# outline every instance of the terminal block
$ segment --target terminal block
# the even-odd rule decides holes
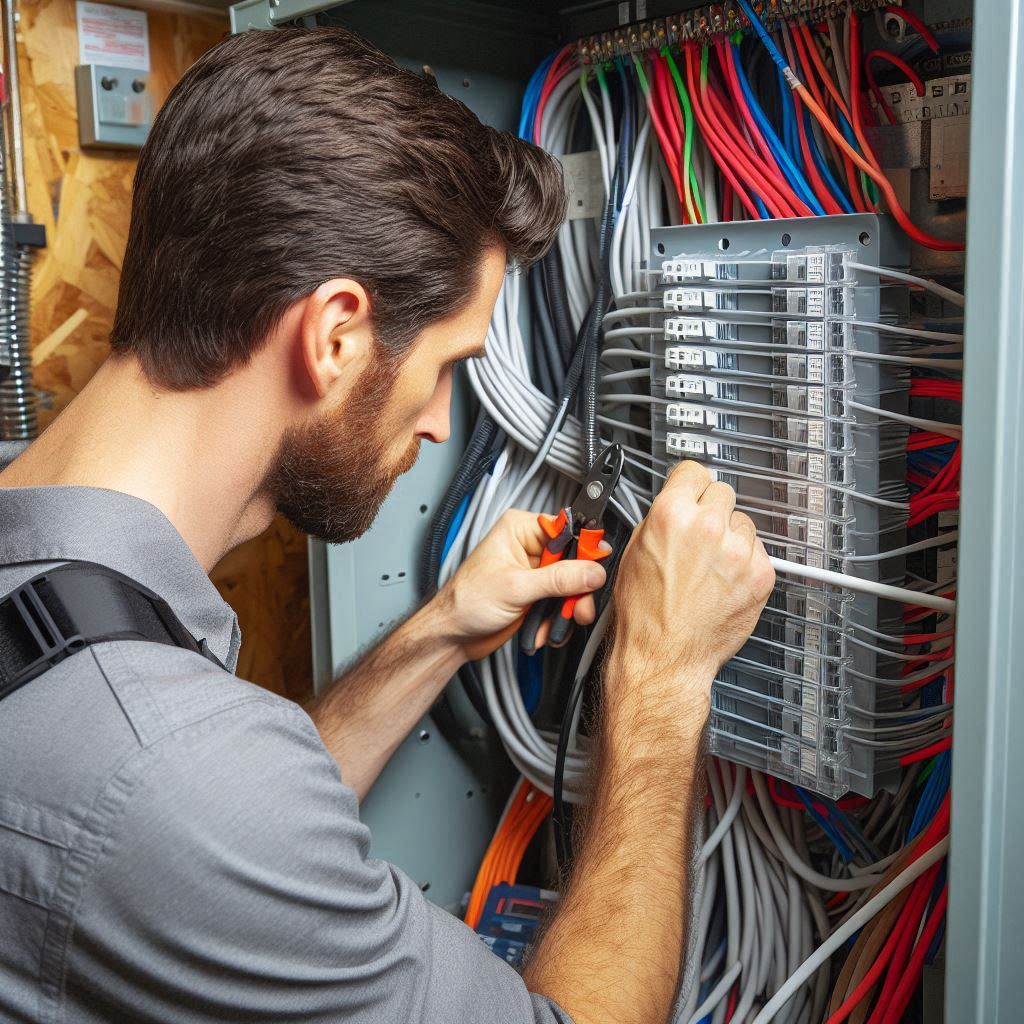
[[[909,255],[905,241],[880,215],[855,215],[795,220],[663,228],[653,232],[652,267],[660,268],[661,313],[653,317],[652,386],[655,452],[667,460],[696,459],[737,490],[737,507],[751,516],[769,553],[793,562],[900,584],[906,567],[883,552],[906,545],[906,515],[897,508],[906,497],[905,426],[858,412],[864,407],[907,412],[910,379],[899,365],[862,357],[898,350],[899,342],[876,326],[905,319],[909,307],[906,290],[880,286],[878,276],[854,269],[854,264],[906,267]],[[898,682],[898,668],[855,639],[856,626],[883,631],[899,624],[899,609],[873,598],[797,576],[780,578],[752,638],[720,673],[713,689],[711,752],[835,798],[849,790],[869,796],[896,780],[877,768],[869,747],[851,741],[852,731],[867,725],[880,697],[879,678]]]

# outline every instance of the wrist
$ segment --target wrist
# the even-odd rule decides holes
[[[403,627],[422,652],[434,654],[452,664],[452,674],[466,662],[465,641],[457,628],[457,622],[451,604],[443,588],[407,620]]]
[[[716,674],[714,669],[697,661],[689,662],[646,657],[623,644],[616,643],[607,659],[603,673],[604,711],[606,724],[612,731],[651,737],[655,745],[670,744],[689,751],[702,741],[711,706],[711,687]]]

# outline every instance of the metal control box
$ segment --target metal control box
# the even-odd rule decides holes
[[[82,147],[126,149],[140,149],[145,142],[153,119],[153,111],[148,72],[126,68],[90,64],[77,66],[75,76],[79,131],[79,140]]]

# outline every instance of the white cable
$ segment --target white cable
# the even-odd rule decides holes
[[[849,408],[870,414],[880,418],[894,420],[917,428],[921,430],[942,434],[957,439],[962,438],[962,430],[961,425],[910,416],[891,411],[869,406],[850,399],[847,403]]]
[[[878,267],[851,261],[846,266],[856,269],[901,281],[910,284],[916,285],[961,308],[965,307],[965,296],[930,279],[926,279],[907,273],[888,268]]]

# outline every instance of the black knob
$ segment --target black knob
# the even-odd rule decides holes
[[[136,93],[141,93],[145,90],[146,84],[144,80],[139,79],[135,79],[132,83],[132,90]]]
[[[117,87],[118,83],[118,79],[104,76],[100,83],[103,89],[110,91]]]

